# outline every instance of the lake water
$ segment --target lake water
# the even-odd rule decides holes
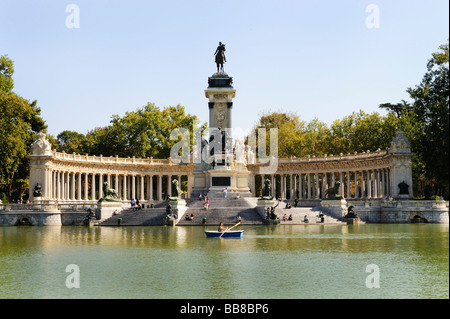
[[[240,227],[245,231],[243,239],[228,239],[206,238],[203,231],[209,228],[199,226],[175,227],[0,227],[0,298],[208,298],[284,298],[449,298],[449,226],[438,224],[367,224],[363,225],[293,225]],[[79,271],[79,288],[68,288],[65,280],[77,274],[70,269],[66,270],[67,265],[75,265]]]

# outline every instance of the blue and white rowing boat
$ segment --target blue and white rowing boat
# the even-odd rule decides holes
[[[234,231],[228,231],[222,232],[216,231],[205,231],[206,237],[215,238],[221,237],[222,238],[228,237],[229,238],[242,238],[243,236],[244,230],[238,230]]]

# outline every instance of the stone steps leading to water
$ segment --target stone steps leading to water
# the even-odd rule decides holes
[[[240,216],[242,225],[263,225],[264,221],[255,208],[257,203],[257,198],[225,198],[217,196],[210,199],[209,209],[204,209],[204,202],[198,199],[190,198],[186,200],[187,209],[183,215],[179,217],[179,222],[176,224],[180,226],[197,225],[219,225],[220,221],[227,225],[232,225],[236,224],[238,215]],[[98,224],[102,226],[114,226],[119,225],[118,219],[121,218],[121,225],[128,226],[141,226],[164,225],[168,201],[160,202],[153,208],[144,208],[136,211],[131,208],[127,208],[120,213]],[[311,224],[322,222],[318,216],[321,211],[320,207],[293,207],[289,209],[285,208],[285,203],[282,202],[276,209],[275,212],[281,220],[281,224],[304,224],[304,216],[306,215]],[[325,213],[324,218],[324,223],[343,223],[344,221],[335,218]],[[292,213],[293,221],[283,221],[283,217],[286,213],[286,218]],[[185,215],[194,215],[193,220],[185,220]]]

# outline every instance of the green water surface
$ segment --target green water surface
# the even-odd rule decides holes
[[[212,227],[189,226],[164,227],[0,227],[0,298],[240,298],[352,298],[449,298],[449,226],[440,224],[366,224],[362,225],[293,225],[240,227],[245,231],[243,239],[206,238],[204,232]],[[74,273],[65,271],[69,264],[79,268],[79,288],[67,288],[66,279]],[[367,282],[375,283],[373,266],[379,270],[379,288],[370,288]]]

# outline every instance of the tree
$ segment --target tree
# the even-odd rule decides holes
[[[10,200],[14,197],[21,199],[28,186],[28,163],[26,156],[29,152],[31,143],[35,138],[37,132],[46,130],[46,126],[44,121],[40,116],[40,109],[37,105],[36,101],[30,102],[11,91],[14,86],[12,76],[14,71],[13,66],[13,61],[3,55],[0,59],[0,183],[1,191],[5,192]]]
[[[390,143],[395,134],[396,128],[398,124],[398,120],[393,113],[383,116],[376,112],[368,114],[360,109],[359,113],[355,113],[340,120],[335,120],[331,126],[330,133],[327,137],[327,147],[328,151],[334,154],[344,153],[363,152],[368,150],[373,151],[379,148],[384,149],[390,146]]]
[[[87,144],[86,136],[84,134],[73,131],[65,130],[57,135],[58,151],[63,151],[67,153],[85,154],[88,149]]]
[[[432,54],[432,58],[427,62],[427,71],[423,78],[421,83],[412,88],[408,88],[407,91],[413,101],[411,105],[411,113],[408,118],[414,122],[410,125],[414,130],[410,136],[412,143],[413,152],[415,152],[423,165],[423,173],[428,181],[428,187],[432,193],[442,195],[447,199],[449,195],[449,102],[449,45],[448,43],[439,47],[439,51]]]
[[[170,140],[170,133],[176,128],[185,128],[189,130],[191,139],[191,145],[193,145],[192,140],[193,124],[199,121],[197,117],[185,113],[185,109],[182,105],[164,107],[162,110],[153,103],[149,103],[135,111],[127,112],[122,118],[118,115],[113,115],[109,126],[105,127],[96,128],[90,131],[85,135],[76,132],[68,131],[61,132],[57,137],[60,145],[60,150],[69,153],[86,153],[92,155],[131,157],[143,158],[147,157],[160,158],[169,158],[171,147],[178,141]],[[206,124],[203,124],[202,129],[206,129]]]
[[[0,91],[5,92],[11,92],[13,88],[14,84],[13,81],[12,76],[14,72],[14,68],[13,61],[9,59],[7,55],[3,55],[5,56],[0,56]]]

